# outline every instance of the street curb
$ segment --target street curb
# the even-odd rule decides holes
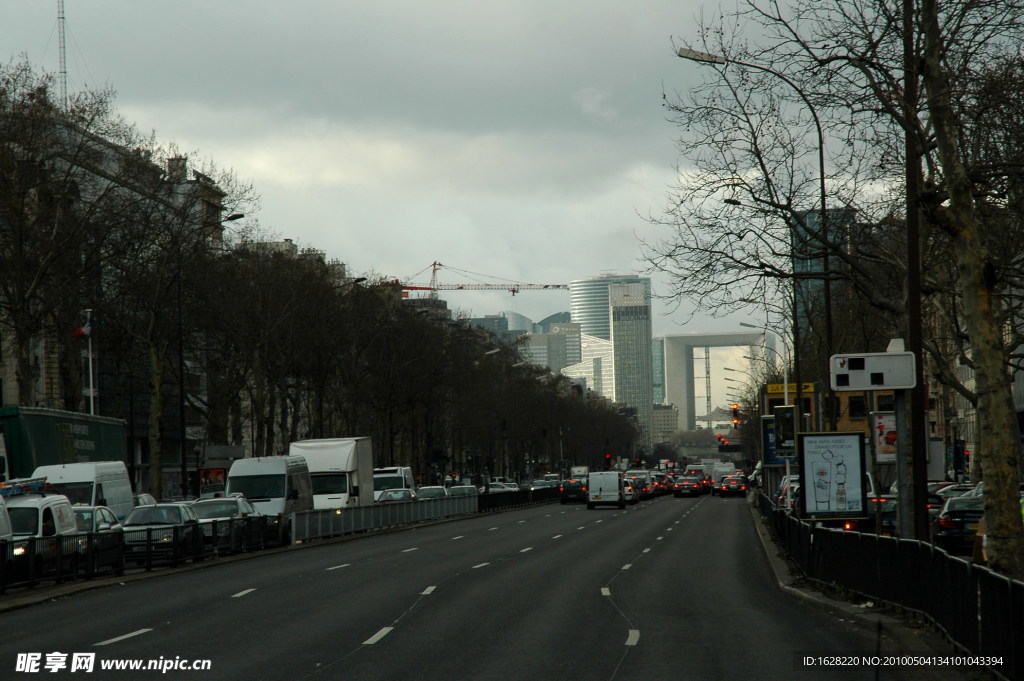
[[[879,637],[881,650],[888,650],[893,654],[904,656],[939,657],[965,654],[925,621],[910,621],[886,612],[868,610],[873,604],[862,606],[830,598],[817,590],[794,585],[794,575],[800,571],[783,557],[784,549],[778,545],[760,512],[756,495],[748,498],[748,505],[760,546],[779,587],[784,592],[845,621],[849,621]],[[900,671],[912,678],[931,679],[937,681],[963,681],[967,679],[978,681],[994,681],[1001,678],[982,667],[931,666],[903,667]]]

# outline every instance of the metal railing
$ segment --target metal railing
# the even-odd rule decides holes
[[[0,540],[0,594],[10,587],[35,587],[44,583],[60,583],[77,579],[89,579],[107,575],[123,575],[127,571],[150,571],[159,567],[173,567],[210,558],[351,534],[369,532],[405,525],[554,501],[560,497],[557,489],[530,490],[408,502],[386,503],[340,511],[330,510],[297,513],[285,518],[271,516],[218,520],[185,529],[180,527],[66,535],[55,537]]]
[[[775,507],[767,497],[759,495],[759,508],[790,557],[806,577],[919,613],[928,619],[957,646],[970,655],[1001,658],[1002,664],[989,669],[998,675],[1013,681],[1024,681],[1024,582],[1014,580],[923,541],[813,526]]]

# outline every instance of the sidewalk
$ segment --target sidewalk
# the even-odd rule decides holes
[[[827,586],[817,584],[803,577],[798,568],[789,561],[782,548],[777,543],[759,511],[755,494],[748,497],[748,504],[761,547],[780,589],[821,609],[842,621],[851,621],[880,637],[880,655],[919,656],[944,656],[964,654],[923,619],[915,620],[909,613],[882,606],[878,607],[872,602],[857,603],[830,597],[826,594]],[[901,678],[941,681],[995,681],[1001,678],[983,668],[944,666],[900,667]]]

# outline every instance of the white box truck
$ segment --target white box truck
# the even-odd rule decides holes
[[[304,456],[307,463],[313,491],[313,506],[314,510],[327,509],[338,509],[372,505],[374,501],[372,441],[370,437],[348,437],[304,440],[290,443],[289,454]]]

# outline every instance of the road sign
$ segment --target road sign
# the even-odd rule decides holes
[[[836,391],[856,391],[910,389],[916,387],[916,370],[915,357],[912,352],[886,352],[884,353],[870,353],[833,355],[830,359],[830,379],[832,389]]]

